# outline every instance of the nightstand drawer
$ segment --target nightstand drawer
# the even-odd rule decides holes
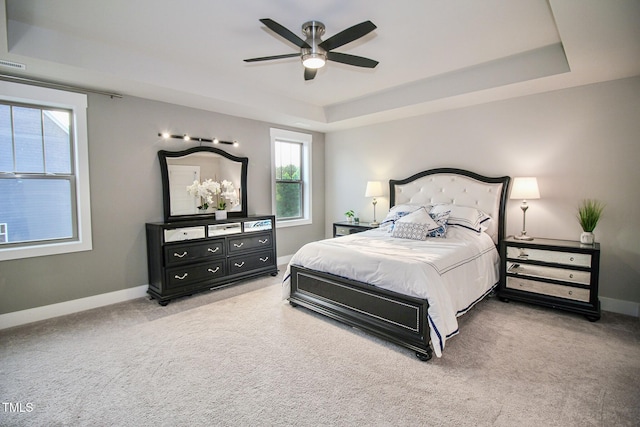
[[[335,233],[337,236],[348,235],[362,231],[362,230],[357,228],[346,226],[336,226],[335,229]]]
[[[591,255],[583,253],[576,253],[556,251],[550,251],[546,250],[521,247],[507,246],[507,258],[537,261],[552,263],[556,263],[570,266],[591,267]]]
[[[513,289],[557,297],[585,302],[589,302],[590,293],[589,289],[576,288],[569,286],[558,285],[549,283],[541,282],[513,277],[506,277],[506,287]]]
[[[508,262],[507,265],[507,272],[513,274],[564,281],[567,282],[589,285],[591,281],[591,275],[589,271],[582,271],[527,264]]]

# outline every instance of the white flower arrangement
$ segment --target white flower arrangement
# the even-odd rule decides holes
[[[217,210],[225,210],[226,208],[227,201],[233,205],[237,204],[238,197],[232,182],[230,181],[224,180],[220,183],[211,179],[200,182],[196,179],[192,185],[186,187],[187,192],[194,197],[199,197],[201,204],[198,209],[204,210],[208,209],[210,205],[216,205]]]

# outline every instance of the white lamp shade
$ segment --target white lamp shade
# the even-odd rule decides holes
[[[513,183],[510,195],[510,199],[519,199],[526,200],[539,199],[540,195],[538,187],[537,180],[535,177],[515,177]]]
[[[381,196],[383,195],[382,184],[380,181],[368,181],[367,184],[365,193],[365,197],[376,197]]]

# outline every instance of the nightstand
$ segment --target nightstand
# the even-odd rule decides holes
[[[342,222],[333,222],[333,237],[337,237],[352,234],[361,232],[376,228],[379,226],[377,225],[371,225],[371,223],[361,222],[357,223],[353,222],[344,221]]]
[[[600,303],[598,297],[598,286],[600,251],[600,244],[586,245],[573,241],[536,238],[530,241],[518,240],[511,236],[501,242],[501,278],[497,297],[504,301],[514,300],[537,304],[582,314],[590,321],[597,321],[600,317]]]

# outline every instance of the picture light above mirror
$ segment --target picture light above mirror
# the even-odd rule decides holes
[[[204,138],[191,136],[186,133],[182,135],[174,135],[167,132],[158,133],[158,135],[164,139],[182,139],[185,141],[189,141],[206,142],[216,144],[222,144],[231,145],[237,148],[239,145],[237,141],[224,141],[217,138]]]

